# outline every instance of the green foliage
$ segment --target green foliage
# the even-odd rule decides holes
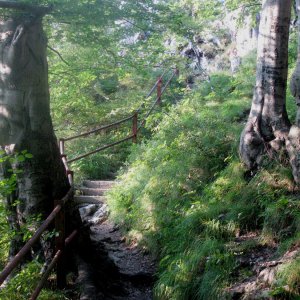
[[[164,3],[156,3],[152,1],[57,1],[52,1],[37,1],[41,4],[54,4],[54,10],[45,20],[45,26],[49,36],[49,44],[61,54],[60,58],[55,51],[49,50],[49,55],[51,98],[51,111],[55,128],[59,137],[65,137],[93,129],[102,125],[112,123],[130,114],[142,104],[147,93],[164,68],[173,65],[174,57],[166,52],[165,40],[161,32],[169,31],[165,17],[168,6]],[[91,173],[91,166],[100,159],[98,174],[107,177],[119,167],[120,153],[111,157],[106,154],[80,162],[81,176],[93,177],[98,175]],[[74,157],[82,149],[83,141],[70,145],[67,156]],[[108,140],[102,137],[98,137],[99,144],[106,144]],[[115,167],[111,170],[108,166],[108,158]],[[122,151],[126,153],[127,144]],[[162,67],[155,69],[154,64]],[[117,135],[124,133],[123,128]]]
[[[295,259],[284,264],[280,266],[278,271],[276,275],[276,282],[275,282],[272,290],[271,295],[282,299],[299,299],[300,295],[299,290],[300,292],[300,258],[296,257]]]
[[[296,65],[297,58],[298,44],[298,33],[296,30],[292,30],[290,34],[289,45],[289,75],[288,79],[290,82],[291,76],[292,74]],[[288,83],[287,94],[286,105],[288,113],[290,119],[292,124],[294,124],[296,116],[296,112],[297,112],[295,100],[290,91],[289,85]]]
[[[225,0],[225,7],[230,10],[233,11],[239,9],[241,10],[242,14],[241,16],[245,15],[250,14],[254,17],[259,12],[261,8],[262,2],[261,0]]]
[[[8,255],[9,246],[9,242],[11,237],[11,232],[8,224],[6,218],[7,214],[1,197],[0,198],[0,246],[0,254],[1,252],[0,259],[0,267],[2,270],[5,265]]]
[[[5,300],[20,299],[29,299],[34,288],[40,278],[39,269],[41,266],[37,262],[33,262],[29,264],[13,278],[5,288],[0,290],[0,298]]]
[[[299,227],[300,215],[298,199],[294,198],[285,196],[280,196],[275,202],[268,206],[264,214],[264,231],[263,233],[266,238],[270,237],[274,240],[284,240],[293,236],[299,231]]]
[[[40,271],[43,265],[37,262],[38,261],[34,261],[29,263],[11,279],[8,284],[4,288],[0,290],[0,298],[4,300],[25,300],[29,299],[33,291],[37,285],[41,277]],[[66,300],[69,298],[62,292],[56,291],[54,292],[50,290],[43,289],[38,299],[47,300],[51,299],[60,300]]]
[[[187,59],[180,54],[179,45],[185,45],[204,28],[208,28],[217,18],[223,9],[223,5],[219,0],[209,1],[196,1],[192,0],[176,1],[171,0],[165,1],[120,1],[77,1],[37,0],[36,4],[53,4],[54,8],[52,13],[45,17],[44,24],[49,37],[49,61],[51,96],[51,112],[58,137],[65,137],[80,133],[120,119],[141,106],[145,102],[149,104],[151,99],[144,100],[144,97],[164,68],[178,64],[183,70]],[[81,172],[78,177],[93,177],[98,174],[104,177],[110,177],[110,173],[115,172],[120,165],[118,160],[121,155],[117,154],[109,158],[115,167],[112,171],[107,165],[108,155],[98,156],[99,160],[86,158],[80,165]],[[83,143],[73,143],[69,148],[68,156],[75,156],[82,148]],[[160,118],[158,114],[154,119],[148,121],[147,127],[155,125]],[[92,166],[98,160],[99,168],[97,174],[92,174]],[[166,45],[168,40],[177,45],[173,46]],[[51,47],[60,52],[60,57],[57,52],[51,51]],[[149,136],[150,130],[142,132]],[[174,97],[169,103],[175,102]],[[164,99],[170,99],[167,94]],[[80,167],[76,166],[77,172]],[[168,113],[167,109],[163,112]]]
[[[1,179],[0,184],[0,194],[3,198],[4,197],[10,194],[15,190],[16,184],[17,174],[21,173],[23,171],[21,170],[16,169],[14,170],[10,169],[6,171],[10,174]],[[24,162],[26,159],[30,159],[34,156],[26,151],[28,150],[24,150],[20,153],[16,153],[15,155],[6,155],[4,151],[0,149],[0,163],[4,165],[7,161],[10,164],[15,164],[20,162]]]
[[[0,269],[3,269],[7,262],[10,242],[13,237],[21,235],[23,237],[23,241],[26,242],[32,235],[32,228],[34,228],[33,224],[41,220],[41,216],[32,216],[27,221],[20,229],[20,231],[16,232],[10,228],[7,219],[9,213],[7,210],[4,199],[15,191],[17,178],[18,174],[23,170],[8,170],[8,177],[0,179]],[[17,270],[15,275],[6,286],[0,289],[0,299],[7,300],[24,300],[29,299],[41,276],[40,271],[42,267],[42,264],[36,261],[34,261],[23,266],[21,270]],[[13,155],[6,155],[4,151],[0,151],[0,163],[4,165],[7,161],[12,164],[22,162],[33,157],[33,156],[25,150],[20,153]],[[50,290],[44,290],[39,297],[39,299],[68,299],[63,293],[57,292],[53,292]],[[17,205],[18,200],[13,204]]]
[[[22,172],[22,170],[14,169],[16,170],[8,169],[5,177],[0,179],[0,254],[0,267],[3,267],[5,264],[7,259],[10,239],[14,236],[19,233],[13,231],[9,226],[7,219],[7,208],[5,204],[4,199],[15,191],[16,187],[17,178],[18,174]],[[0,152],[0,164],[6,165],[7,163],[11,164],[15,164],[32,158],[33,156],[25,150],[20,153],[13,155],[6,155],[2,149]],[[24,233],[28,234],[29,231],[23,227]]]
[[[75,162],[71,165],[76,174],[76,181],[79,182],[86,178],[98,180],[97,179],[101,178],[112,179],[116,177],[116,172],[122,165],[125,160],[128,153],[131,142],[127,142],[129,143],[120,146],[116,146],[111,148],[107,151],[103,151],[99,153],[93,155],[85,159],[80,160]],[[99,146],[107,144],[112,141],[107,139],[97,139],[92,142],[88,148],[87,145],[83,140],[84,145],[82,147],[78,147],[78,144],[70,146],[69,151],[75,156],[80,154],[85,153],[95,148],[95,145],[99,145]],[[80,153],[76,151],[78,149],[80,149]]]
[[[251,54],[235,78],[225,73],[212,74],[210,82],[203,83],[194,92],[186,91],[181,102],[170,109],[167,115],[163,116],[161,122],[152,128],[154,132],[152,139],[133,147],[127,167],[124,167],[119,177],[119,184],[109,193],[109,204],[111,208],[111,217],[126,228],[128,237],[137,241],[146,246],[159,257],[159,278],[156,284],[155,292],[157,299],[222,299],[227,297],[225,291],[238,277],[247,278],[251,271],[247,269],[238,269],[237,259],[240,253],[246,253],[259,245],[273,245],[277,243],[281,252],[292,246],[298,239],[300,209],[296,197],[292,194],[293,186],[291,171],[276,161],[268,161],[263,169],[250,180],[246,180],[244,176],[245,171],[237,156],[237,145],[243,124],[247,117],[255,77],[255,54]],[[261,231],[261,239],[251,243],[234,246],[235,237],[245,233]],[[289,278],[289,285],[296,289],[298,280],[296,271]]]
[[[244,200],[239,206],[236,200],[244,194],[247,184],[243,178],[243,170],[236,161],[236,152],[238,137],[242,127],[238,122],[249,105],[249,91],[245,94],[244,85],[238,84],[244,80],[242,72],[235,78],[223,73],[213,75],[210,81],[201,85],[198,90],[191,92],[187,91],[181,103],[171,108],[168,113],[154,129],[155,133],[152,139],[134,147],[129,162],[130,167],[124,169],[118,185],[110,192],[109,199],[112,218],[127,227],[129,237],[136,239],[150,247],[154,252],[159,251],[160,264],[159,279],[156,288],[156,294],[159,299],[214,299],[228,283],[230,271],[234,269],[234,253],[225,247],[224,242],[232,239],[239,230],[247,228],[247,222],[251,217],[248,213],[257,216],[257,204],[249,201],[254,192],[253,188],[249,188]]]
[[[292,246],[299,238],[299,207],[297,199],[292,195],[292,184],[290,171],[274,162],[270,163],[250,180],[244,179],[244,170],[237,156],[237,149],[240,132],[247,115],[251,100],[255,73],[255,52],[244,59],[240,72],[234,77],[226,73],[211,74],[209,82],[204,82],[194,91],[184,90],[178,83],[172,87],[175,93],[164,95],[164,107],[148,119],[142,135],[152,138],[130,148],[128,144],[72,164],[78,179],[85,177],[98,179],[113,177],[127,155],[131,151],[128,162],[119,175],[120,183],[110,192],[111,217],[126,228],[128,236],[149,247],[159,258],[159,278],[155,290],[157,299],[216,299],[225,298],[224,291],[236,278],[236,257],[240,251],[247,251],[258,244],[279,243],[281,252]],[[164,68],[176,63],[184,67],[186,62],[179,54],[179,45],[183,47],[210,26],[222,15],[225,8],[229,10],[240,9],[241,17],[251,14],[254,19],[262,1],[213,0],[125,1],[35,0],[34,4],[54,4],[54,10],[45,20],[45,26],[49,36],[49,44],[59,52],[61,57],[49,49],[50,81],[52,101],[51,110],[58,136],[66,137],[113,122],[127,116],[139,107],[148,107],[153,99],[143,99],[151,85]],[[112,132],[112,136],[96,135],[84,140],[74,141],[67,144],[67,157],[72,158],[111,142],[130,133],[130,126]],[[34,261],[2,292],[7,298],[14,289],[27,298],[33,283],[28,278],[36,280],[39,267]],[[299,262],[282,268],[274,294],[286,293],[286,284],[295,294],[299,288]],[[262,240],[253,245],[245,244],[237,249],[233,246],[235,237],[241,234],[258,230],[262,232]],[[296,35],[294,31],[291,36],[289,63],[294,66],[297,52]],[[5,182],[1,182],[0,188],[4,195],[14,191],[15,174]],[[5,216],[3,209],[0,205],[0,229],[7,230],[0,238],[0,247],[8,240],[8,231],[3,220]],[[295,102],[288,92],[287,108],[292,120],[295,116]],[[167,40],[176,41],[175,50],[165,45]],[[31,155],[23,152],[17,159],[22,161]],[[249,270],[242,270],[239,275],[243,278],[249,274]],[[46,300],[55,297],[47,293]],[[220,28],[218,35],[226,34]]]

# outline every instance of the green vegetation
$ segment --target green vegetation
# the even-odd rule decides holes
[[[33,291],[35,289],[41,278],[41,272],[42,264],[35,261],[29,263],[10,280],[6,287],[0,290],[0,299],[7,300],[19,300],[30,299]],[[38,299],[45,300],[53,299],[58,300],[64,300],[69,299],[66,292],[56,291],[51,290],[51,282],[49,282],[47,287],[42,290]]]
[[[26,242],[32,235],[31,227],[36,228],[32,225],[41,220],[39,216],[34,217],[18,231],[16,229],[10,228],[7,219],[10,215],[5,204],[4,199],[12,193],[14,192],[18,173],[23,171],[19,170],[14,172],[11,169],[11,174],[8,174],[5,179],[0,179],[0,269],[3,270],[7,262],[9,254],[9,245],[13,236],[22,236],[24,242]],[[41,277],[41,272],[43,265],[37,257],[31,262],[23,265],[19,268],[17,268],[15,274],[5,287],[0,289],[0,300],[20,300],[29,299],[34,289],[37,285]],[[65,292],[55,291],[51,290],[51,283],[40,294],[39,299],[49,300],[50,299],[58,299],[56,300],[68,299]],[[2,150],[0,152],[0,162],[4,163],[8,161],[11,163],[21,162],[32,157],[32,155],[26,151],[13,156],[6,156]]]
[[[4,266],[8,257],[9,243],[12,236],[18,234],[17,232],[10,228],[6,218],[9,216],[9,212],[7,211],[6,206],[4,202],[4,198],[12,194],[15,189],[18,172],[22,172],[21,170],[15,171],[9,170],[9,173],[0,180],[0,254],[1,252],[0,259],[0,268],[2,269]],[[4,151],[0,149],[0,163],[4,164],[9,163],[11,164],[24,161],[24,160],[32,158],[32,155],[26,151],[23,151],[22,153],[12,156],[5,155]]]
[[[229,34],[215,22],[223,18],[228,11],[243,7],[241,13],[256,15],[261,1],[232,0],[222,1],[177,0],[163,1],[79,1],[36,0],[31,2],[38,4],[55,4],[55,10],[43,21],[49,37],[49,81],[51,96],[51,112],[57,136],[66,138],[124,118],[140,108],[142,117],[154,99],[144,97],[165,68],[179,66],[181,76],[163,96],[163,104],[148,120],[139,137],[139,144],[126,143],[72,164],[77,184],[84,178],[95,179],[114,178],[120,168],[117,186],[108,194],[112,220],[121,225],[129,239],[137,242],[158,258],[158,278],[155,288],[155,297],[162,300],[209,299],[226,299],[234,283],[243,281],[255,274],[250,267],[241,265],[241,259],[260,249],[269,249],[278,257],[299,247],[300,213],[299,194],[295,189],[289,164],[284,153],[275,157],[267,153],[263,165],[256,174],[248,174],[240,162],[238,151],[239,138],[249,111],[255,78],[255,52],[243,59],[242,67],[234,76],[224,71],[210,75],[207,81],[196,78],[193,88],[186,87],[189,78],[195,75],[187,66],[191,62],[180,53],[189,43],[207,50],[207,54],[223,55],[224,65],[228,64],[228,53],[232,50],[226,40]],[[282,263],[270,293],[273,297],[299,299],[300,266],[299,255]],[[40,277],[41,263],[33,259],[0,293],[0,299],[27,299]],[[121,129],[66,143],[67,153],[70,159],[130,134],[131,126],[129,121]],[[0,182],[0,268],[4,267],[8,257],[10,237],[20,233],[10,230],[6,220],[7,214],[3,198],[13,192],[17,173]],[[69,299],[67,293],[51,292],[52,278],[39,299]],[[297,52],[297,32],[293,30],[290,40],[290,68],[295,67]],[[205,43],[205,31],[221,44],[219,51],[211,50]],[[287,109],[292,122],[296,114],[294,99],[288,90]],[[17,160],[31,158],[26,152],[18,156]],[[22,233],[28,238],[30,234],[27,224]]]
[[[112,219],[126,227],[128,237],[139,242],[156,254],[159,260],[158,280],[156,284],[155,292],[157,299],[219,299],[226,296],[226,291],[234,282],[247,278],[252,274],[250,269],[240,267],[237,259],[255,247],[271,247],[280,245],[278,255],[291,247],[299,239],[296,234],[299,230],[300,214],[297,195],[293,193],[292,175],[288,163],[282,158],[266,158],[264,167],[252,178],[247,178],[237,155],[239,136],[249,108],[255,71],[253,57],[244,62],[243,67],[235,77],[222,73],[212,75],[210,82],[203,82],[195,91],[186,91],[182,101],[171,109],[155,129],[155,133],[152,138],[133,148],[129,161],[129,166],[122,170],[119,177],[119,184],[109,193],[109,202]],[[295,290],[295,284],[298,284],[296,272],[281,271],[284,281]],[[236,237],[245,236],[250,233],[256,233],[260,238],[244,243],[235,243]]]
[[[198,0],[186,1],[123,1],[119,0],[111,1],[93,1],[89,4],[85,1],[46,1],[35,1],[41,4],[54,4],[55,10],[51,15],[45,17],[45,27],[48,33],[50,46],[59,52],[59,57],[56,52],[49,50],[49,66],[51,101],[51,111],[56,131],[57,137],[66,137],[78,134],[121,119],[130,114],[142,105],[146,109],[153,99],[144,99],[157,78],[165,68],[176,65],[180,68],[183,78],[189,75],[185,69],[186,59],[181,57],[179,49],[187,46],[191,39],[204,28],[213,23],[221,13],[221,8],[219,0],[198,2]],[[78,182],[84,177],[97,178],[109,178],[113,177],[126,158],[129,150],[124,145],[114,151],[104,152],[92,158],[86,159],[72,165]],[[113,133],[114,138],[98,135],[93,137],[89,140],[73,141],[67,144],[67,153],[70,158],[89,150],[94,149],[95,144],[100,145],[106,144],[120,137],[124,137],[128,129],[122,129]],[[225,32],[215,33],[215,37],[223,36]],[[80,26],[73,20],[76,14]],[[172,88],[173,102],[177,101]],[[99,166],[97,173],[93,166]],[[143,133],[149,136],[149,131]]]
[[[299,291],[300,273],[300,259],[299,257],[297,258],[291,262],[285,264],[279,268],[278,277],[276,282],[274,288],[272,295],[282,297],[293,299],[299,299],[300,295]]]

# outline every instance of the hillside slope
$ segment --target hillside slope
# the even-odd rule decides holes
[[[159,263],[159,273],[155,291],[157,299],[241,299],[278,297],[284,299],[299,297],[300,274],[299,253],[299,233],[300,210],[297,193],[294,189],[290,168],[284,156],[278,157],[266,157],[264,167],[256,174],[248,174],[240,163],[237,151],[239,136],[247,116],[250,104],[255,72],[254,55],[252,58],[244,60],[243,66],[235,77],[225,73],[212,74],[210,82],[205,82],[193,91],[186,91],[184,99],[167,114],[156,128],[153,138],[134,148],[127,167],[123,169],[119,177],[119,183],[109,194],[109,204],[111,208],[111,218],[126,228],[128,238],[137,241],[155,254]],[[289,96],[289,105],[292,109],[292,100]]]

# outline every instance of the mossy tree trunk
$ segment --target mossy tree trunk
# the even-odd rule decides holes
[[[292,1],[290,0],[264,0],[262,6],[262,15],[259,29],[256,84],[250,114],[246,125],[242,133],[240,141],[240,154],[242,160],[250,170],[254,170],[261,164],[264,155],[268,154],[272,156],[277,153],[288,151],[293,169],[295,169],[295,163],[293,157],[294,145],[292,147],[293,133],[286,109],[286,95],[288,64],[288,43]],[[299,184],[299,178],[294,173],[295,181]]]
[[[12,165],[12,170],[21,169],[22,173],[17,175],[17,189],[15,195],[17,205],[9,206],[9,210],[13,216],[8,219],[18,224],[11,224],[13,228],[19,228],[40,214],[42,220],[53,210],[53,200],[62,198],[69,189],[69,184],[66,178],[51,120],[50,113],[48,78],[48,69],[46,55],[47,40],[42,27],[42,20],[43,14],[39,9],[26,11],[26,4],[25,9],[17,10],[11,10],[10,17],[2,18],[0,25],[0,49],[1,53],[0,62],[0,144],[7,154],[21,153],[24,149],[34,157]],[[18,249],[15,243],[12,243],[10,255],[14,255]],[[11,198],[8,204],[13,202]]]

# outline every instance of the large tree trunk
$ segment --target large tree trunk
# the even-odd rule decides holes
[[[290,129],[290,122],[287,115],[285,102],[286,100],[286,88],[288,65],[288,43],[292,0],[264,0],[262,6],[262,15],[259,30],[257,64],[257,74],[256,83],[251,110],[248,120],[240,140],[240,154],[243,161],[250,170],[255,170],[260,164],[264,155],[268,153],[283,151],[287,142]]]
[[[291,80],[291,90],[292,94],[295,98],[297,107],[297,114],[295,124],[291,129],[289,134],[289,138],[287,146],[290,158],[290,162],[292,166],[294,179],[299,186],[300,182],[300,0],[295,0],[295,11],[297,16],[298,36],[298,51],[297,64]]]
[[[34,157],[13,165],[13,169],[20,169],[24,171],[18,175],[16,196],[18,205],[8,207],[13,216],[10,220],[17,223],[12,225],[16,228],[22,225],[38,215],[44,219],[53,208],[53,200],[62,198],[69,189],[69,184],[65,175],[64,167],[61,161],[56,139],[53,129],[50,114],[49,101],[48,70],[46,56],[46,49],[47,41],[42,28],[42,17],[37,13],[19,13],[0,22],[0,48],[1,54],[0,61],[0,145],[9,153],[19,153],[25,149]],[[11,249],[11,255],[15,254],[18,249]]]

